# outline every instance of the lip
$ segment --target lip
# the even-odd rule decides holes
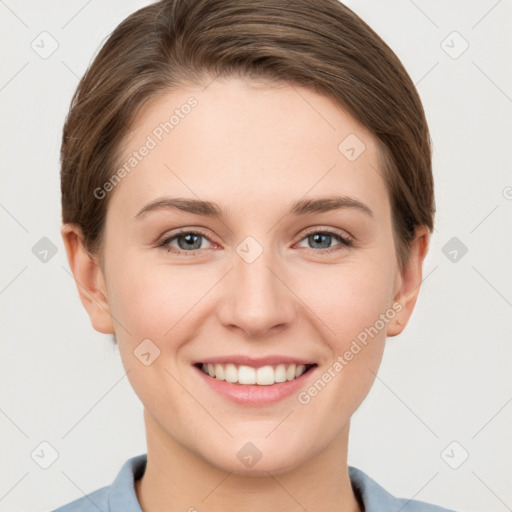
[[[303,388],[316,372],[318,366],[314,366],[297,378],[293,380],[271,385],[247,385],[236,383],[231,383],[214,378],[207,375],[195,364],[192,368],[209,388],[227,399],[239,405],[244,405],[253,407],[270,405],[280,401],[296,393]],[[225,362],[226,359],[215,358],[216,360]],[[285,360],[293,364],[289,358]],[[305,363],[296,363],[299,364],[307,364]]]
[[[195,361],[191,364],[196,365],[201,363],[210,364],[230,364],[251,366],[252,367],[257,368],[268,365],[289,364],[293,364],[300,365],[298,364],[311,365],[316,364],[315,361],[308,361],[308,360],[281,355],[277,355],[255,358],[238,354],[234,355],[218,356]]]

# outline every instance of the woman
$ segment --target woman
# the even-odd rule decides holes
[[[114,335],[130,383],[143,404],[148,453],[127,460],[114,483],[58,509],[62,512],[93,510],[128,511],[195,510],[422,511],[447,510],[421,502],[393,497],[361,470],[346,465],[350,418],[372,387],[387,337],[402,332],[415,306],[435,211],[429,132],[418,93],[396,55],[360,18],[336,0],[221,0],[163,0],[133,13],[112,33],[78,86],[64,129],[61,172],[64,244],[82,302],[96,331]]]

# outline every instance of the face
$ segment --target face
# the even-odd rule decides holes
[[[332,101],[307,89],[227,79],[215,81],[205,89],[189,86],[162,95],[144,109],[123,145],[122,162],[137,161],[110,192],[104,243],[102,280],[109,313],[102,332],[115,331],[123,363],[134,390],[145,407],[148,435],[166,446],[180,446],[205,461],[224,470],[250,474],[287,471],[319,455],[348,432],[349,419],[371,387],[396,310],[392,308],[402,283],[393,242],[390,200],[379,167],[379,156],[374,137]],[[164,124],[176,110],[171,129]],[[252,469],[250,457],[262,457]]]

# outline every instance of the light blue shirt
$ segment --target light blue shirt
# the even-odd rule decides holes
[[[144,473],[147,460],[147,453],[129,459],[125,462],[111,486],[106,486],[56,509],[51,512],[142,512],[135,490],[134,481],[140,479]],[[363,505],[365,512],[455,512],[453,511],[420,501],[394,497],[362,471],[354,467],[349,466],[349,474],[354,491]],[[205,506],[199,506],[198,510],[203,510]]]

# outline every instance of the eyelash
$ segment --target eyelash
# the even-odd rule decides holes
[[[341,243],[331,248],[322,249],[306,248],[316,253],[325,254],[345,248],[353,247],[353,240],[330,229],[320,230],[318,228],[305,233],[299,242],[314,234],[325,234],[336,237]],[[167,252],[171,252],[177,255],[195,256],[199,252],[204,249],[197,249],[189,251],[185,251],[168,246],[169,243],[180,236],[186,234],[190,234],[199,235],[211,242],[207,234],[200,230],[182,230],[166,238],[159,243],[157,247],[167,248]]]

